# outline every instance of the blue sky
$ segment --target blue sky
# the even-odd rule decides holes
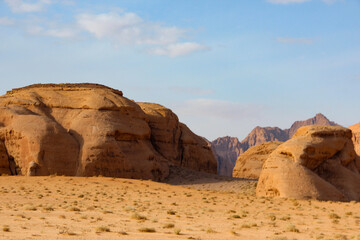
[[[103,84],[122,90],[125,96],[136,101],[156,102],[172,109],[194,132],[212,140],[218,137],[228,135],[243,138],[256,126],[270,126],[289,127],[293,121],[309,118],[320,112],[340,124],[347,126],[360,122],[360,113],[358,109],[360,82],[360,0],[196,0],[116,0],[92,1],[52,0],[0,0],[0,57],[1,95],[10,89],[36,83],[91,82]]]

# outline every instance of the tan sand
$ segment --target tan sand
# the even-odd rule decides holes
[[[255,198],[255,181],[233,180],[228,178],[204,176],[196,179],[189,174],[182,184],[188,187],[177,186],[149,181],[95,177],[86,178],[53,176],[41,177],[0,176],[0,239],[145,239],[149,240],[176,239],[288,239],[360,239],[360,203],[353,202],[347,203],[335,202],[301,201],[286,199]],[[170,179],[169,182],[175,183],[175,179]],[[153,230],[156,232],[139,232]]]

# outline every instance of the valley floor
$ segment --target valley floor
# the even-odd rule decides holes
[[[148,240],[177,239],[196,239],[200,240],[222,239],[360,239],[360,203],[345,203],[310,201],[299,201],[287,199],[256,198],[255,193],[256,182],[222,177],[208,177],[211,175],[198,179],[187,176],[186,181],[180,181],[176,178],[167,180],[171,184],[148,181],[95,177],[88,178],[51,176],[47,177],[38,177],[0,176],[0,239],[144,239]]]

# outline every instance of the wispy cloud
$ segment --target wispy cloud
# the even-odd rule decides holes
[[[176,57],[189,54],[193,52],[204,50],[209,50],[209,48],[203,45],[193,42],[186,42],[182,43],[178,43],[172,44],[166,46],[155,48],[150,50],[149,53],[156,55],[161,55],[165,56]]]
[[[267,0],[267,2],[275,4],[283,4],[300,3],[309,2],[313,0]],[[329,4],[333,3],[340,0],[320,0],[323,2]]]
[[[75,20],[71,23],[65,24],[61,22],[55,22],[50,19],[45,19],[30,17],[17,27],[24,28],[26,32],[33,35],[48,36],[56,38],[69,39],[81,38],[90,36],[100,40],[109,40],[113,42],[115,46],[123,45],[142,46],[145,52],[155,55],[160,55],[172,57],[187,55],[193,52],[210,49],[199,43],[187,41],[189,29],[180,28],[176,26],[168,26],[162,23],[154,22],[143,19],[135,13],[131,12],[108,12],[110,13],[92,14],[80,14],[74,16]],[[62,3],[58,0],[39,0],[35,1],[19,0],[5,0],[12,10],[18,13],[35,12],[44,10],[45,5]],[[12,23],[9,19],[0,19],[0,24],[4,25]],[[64,3],[69,4],[69,0]]]
[[[176,106],[176,112],[179,112],[181,114],[194,116],[205,117],[212,117],[224,119],[234,119],[232,120],[247,118],[256,118],[260,117],[263,111],[264,106],[260,105],[243,103],[227,101],[212,99],[193,99],[185,102]]]
[[[309,38],[298,38],[282,37],[278,37],[277,40],[278,42],[288,44],[311,44],[315,41],[313,39]]]
[[[15,23],[14,20],[12,20],[7,17],[0,17],[0,25],[2,25],[9,26],[14,24]]]
[[[125,13],[121,15],[117,13],[105,13],[103,14],[82,14],[77,17],[77,23],[82,29],[94,35],[99,39],[108,38],[118,42],[129,44],[139,44],[160,45],[174,43],[180,38],[184,36],[185,30],[174,27],[168,27],[155,23],[145,21],[140,17],[134,13]]]
[[[189,54],[193,52],[207,49],[206,46],[193,42],[181,42],[182,39],[186,38],[186,30],[184,29],[173,26],[169,27],[162,24],[144,20],[136,14],[131,12],[122,14],[114,13],[92,14],[82,14],[77,16],[77,23],[79,27],[93,35],[99,39],[110,39],[116,43],[142,45],[148,46],[157,45],[157,47],[151,48],[148,52],[155,55],[163,55],[173,57],[175,57]]]
[[[13,12],[18,13],[25,13],[38,12],[43,11],[46,6],[52,3],[51,0],[39,0],[35,1],[27,0],[5,0],[5,1]]]
[[[174,87],[170,87],[169,90],[175,92],[175,93],[186,94],[202,96],[206,95],[210,95],[215,93],[215,91],[211,89],[207,89],[195,87],[190,87],[176,86],[172,86]]]

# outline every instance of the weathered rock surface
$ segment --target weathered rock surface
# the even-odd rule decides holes
[[[222,137],[217,139],[212,142],[211,143],[212,148],[218,163],[218,174],[224,176],[232,176],[232,172],[235,165],[236,160],[238,156],[242,153],[242,149],[240,141],[236,138],[226,136],[228,137]]]
[[[317,125],[336,126],[337,124],[333,122],[328,120],[323,114],[319,113],[315,117],[302,121],[297,121],[292,124],[291,128],[287,129],[281,129],[277,127],[257,127],[252,130],[246,138],[239,143],[236,138],[226,137],[216,139],[212,143],[212,147],[216,156],[217,154],[218,166],[218,173],[221,175],[231,176],[232,172],[232,168],[235,166],[235,162],[238,156],[246,151],[250,148],[257,145],[267,142],[272,141],[279,141],[283,142],[289,140],[298,129],[303,126],[313,125]],[[237,141],[232,140],[236,139]]]
[[[178,122],[178,118],[170,110],[155,104],[138,104],[124,97],[121,91],[115,90],[101,85],[91,84],[48,84],[44,85],[35,85],[11,91],[0,98],[0,173],[39,175],[55,174],[73,176],[88,176],[101,175],[105,176],[161,180],[168,176],[170,164],[210,172],[216,172],[216,161],[209,147],[203,142],[184,125]]]
[[[358,123],[354,125],[349,127],[350,130],[352,131],[353,135],[352,139],[354,144],[355,150],[358,156],[360,156],[360,123]]]
[[[263,164],[268,157],[277,147],[284,142],[272,141],[274,142],[268,142],[260,144],[252,147],[238,157],[236,164],[233,170],[233,177],[241,178],[254,179],[258,179],[260,175],[262,168]]]
[[[342,127],[326,126],[313,126],[301,127],[292,138],[278,147],[269,157],[265,162],[261,172],[256,191],[257,196],[273,196],[286,197],[298,199],[311,199],[341,201],[360,200],[360,179],[359,168],[356,164],[356,156],[351,138],[352,136],[351,130]]]
[[[152,144],[157,151],[159,153],[166,159],[177,166],[181,166],[187,168],[198,171],[202,171],[216,174],[217,164],[211,149],[211,147],[205,139],[192,133],[190,129],[184,124],[179,122],[178,117],[170,110],[158,104],[150,103],[137,103],[147,115],[149,119],[149,125],[151,129],[151,140]]]

